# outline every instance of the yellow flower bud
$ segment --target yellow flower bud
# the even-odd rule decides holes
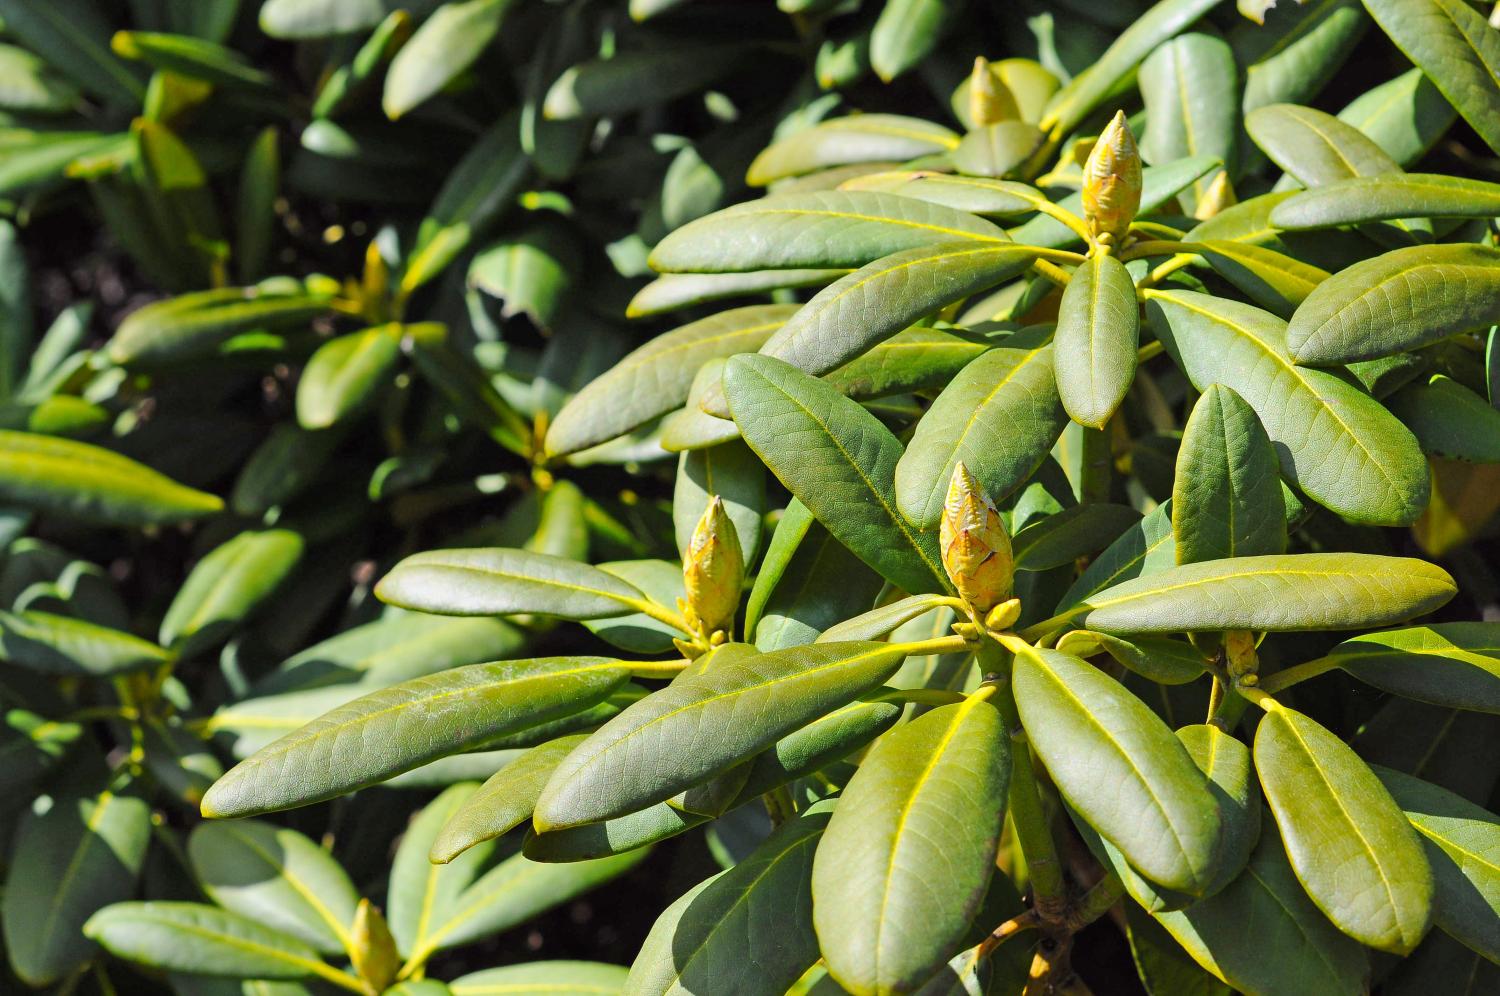
[[[961,461],[955,468],[946,497],[940,528],[940,547],[945,568],[961,597],[979,613],[985,613],[1011,596],[1013,581],[1013,555],[1010,539],[998,511]]]
[[[715,495],[695,528],[684,557],[684,579],[687,598],[688,620],[707,638],[717,631],[729,631],[738,605],[744,575],[743,555],[735,528],[726,511],[721,498]]]
[[[1118,112],[1095,143],[1083,170],[1082,196],[1085,217],[1089,230],[1101,246],[1117,246],[1122,242],[1139,207],[1142,187],[1142,170],[1136,143],[1123,112]]]
[[[1199,200],[1194,213],[1195,219],[1204,220],[1213,217],[1237,203],[1237,198],[1227,172],[1221,169],[1212,179]]]
[[[968,110],[971,128],[975,129],[1008,120],[1017,120],[1021,117],[1014,97],[1008,88],[991,69],[989,62],[983,56],[975,58],[968,94]]]
[[[352,931],[351,960],[356,973],[370,986],[373,992],[382,992],[394,982],[402,963],[395,942],[385,920],[378,909],[367,899],[361,899],[357,909]]]

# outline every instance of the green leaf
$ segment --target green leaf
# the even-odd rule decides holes
[[[906,623],[948,603],[948,597],[940,595],[928,594],[911,596],[876,608],[840,622],[821,633],[814,642],[824,643],[857,640],[877,640],[885,637]]]
[[[194,829],[188,841],[188,854],[194,874],[210,898],[221,906],[269,928],[287,933],[327,954],[340,954],[353,948],[352,928],[360,896],[345,871],[323,848],[295,830],[253,820],[202,824]]]
[[[1009,241],[1003,231],[984,219],[944,207],[889,193],[853,191],[824,191],[799,194],[785,194],[732,206],[696,220],[671,233],[655,247],[648,262],[661,272],[717,272],[796,268],[859,267],[892,253],[940,242],[967,240],[992,243]]]
[[[148,304],[126,317],[105,349],[110,361],[123,366],[156,366],[212,356],[228,339],[245,332],[306,323],[328,310],[332,296],[306,290],[300,282],[275,277],[261,285],[196,292]]]
[[[321,801],[385,779],[435,759],[488,743],[500,736],[577,712],[604,699],[628,680],[629,671],[615,660],[587,657],[560,657],[471,665],[396,684],[341,705],[241,762],[215,784],[203,800],[203,814],[213,817],[247,816]]]
[[[1424,451],[1450,459],[1484,463],[1500,463],[1500,411],[1463,385],[1444,375],[1435,375],[1427,383],[1414,383],[1400,389],[1385,402],[1387,406],[1416,436]]]
[[[185,35],[143,31],[119,31],[111,38],[111,49],[123,58],[145,62],[159,70],[190,79],[196,79],[225,89],[274,90],[277,81],[269,74],[256,68],[238,51],[215,42]]]
[[[600,963],[580,961],[540,961],[482,970],[459,977],[449,984],[455,996],[607,996],[622,992],[627,974],[625,967]]]
[[[150,839],[150,807],[143,799],[107,792],[81,796],[63,791],[52,797],[50,807],[34,806],[20,817],[11,851],[5,892],[0,901],[0,924],[13,971],[27,984],[38,988],[54,983],[86,964],[95,954],[94,943],[81,932],[86,920],[99,909],[133,894]]]
[[[859,400],[943,387],[966,365],[991,347],[989,341],[977,336],[966,336],[924,327],[917,327],[904,330],[855,359],[822,377],[843,394]]]
[[[502,22],[511,5],[511,0],[463,0],[443,4],[427,18],[394,57],[385,78],[382,106],[389,118],[397,119],[431,98],[472,65],[499,31]]]
[[[1127,530],[1101,554],[1092,561],[1084,572],[1058,602],[1059,609],[1067,609],[1115,584],[1170,568],[1176,564],[1175,540],[1171,523],[1171,506],[1169,500],[1155,508],[1138,523]]]
[[[1140,514],[1128,506],[1099,502],[1092,502],[1073,506],[1031,522],[1019,531],[1012,541],[1016,569],[1030,571],[1045,571],[1071,564],[1080,558],[1101,550],[1140,520]]]
[[[1215,726],[1201,724],[1180,728],[1176,733],[1200,769],[1209,777],[1210,787],[1218,802],[1224,829],[1224,839],[1221,848],[1219,878],[1208,892],[1215,894],[1239,876],[1248,863],[1260,837],[1262,817],[1261,793],[1255,777],[1250,749],[1234,737]]]
[[[687,813],[663,802],[612,819],[556,830],[528,833],[523,844],[523,854],[538,862],[573,862],[627,853],[672,837],[709,822],[709,816]]]
[[[63,759],[70,746],[82,735],[82,727],[77,724],[54,721],[23,709],[8,708],[0,716],[0,791],[10,794],[24,790],[44,774],[54,769]]]
[[[539,798],[533,820],[539,832],[617,817],[672,796],[772,745],[775,741],[876,686],[895,671],[905,656],[904,646],[859,642],[796,647],[763,655],[746,654],[727,659],[715,667],[680,675],[672,684],[629,707],[568,756],[556,770]]]
[[[1245,116],[1245,126],[1251,137],[1273,162],[1305,187],[1319,187],[1342,180],[1400,172],[1398,164],[1359,130],[1322,111],[1293,104],[1274,104],[1255,109]]]
[[[1102,428],[1114,415],[1134,379],[1139,341],[1139,312],[1134,283],[1124,264],[1111,255],[1093,255],[1074,272],[1059,301],[1054,351],[1057,392],[1071,419],[1087,427]]]
[[[1012,120],[998,122],[970,131],[949,156],[953,166],[963,173],[986,177],[999,177],[1021,173],[1026,165],[1045,143],[1045,136],[1036,126],[1025,122]]]
[[[276,233],[275,204],[281,180],[280,137],[276,126],[268,126],[260,132],[247,153],[241,174],[235,203],[234,230],[236,238],[233,253],[237,277],[247,283],[261,276],[265,269]]]
[[[301,536],[287,529],[241,533],[212,551],[196,564],[164,615],[159,634],[160,643],[183,656],[192,656],[220,642],[243,623],[285,582],[302,557],[304,542]]]
[[[1306,297],[1330,276],[1327,271],[1269,248],[1248,243],[1215,240],[1192,243],[1192,248],[1222,277],[1251,298],[1257,305],[1279,316],[1289,318]]]
[[[56,74],[45,62],[26,50],[12,45],[2,45],[0,49],[0,73],[4,81],[0,85],[0,106],[9,111],[48,113],[65,112],[76,106],[80,98],[79,90],[65,79]]]
[[[984,245],[971,242],[949,242],[907,250],[879,259],[831,284],[795,313],[760,349],[761,354],[783,360],[806,373],[817,375],[834,370],[949,304],[1012,278],[1029,266],[1038,253],[1029,247],[1006,244]]]
[[[22,0],[0,0],[0,18],[5,22],[7,34],[19,40],[28,49],[65,74],[83,89],[116,109],[135,109],[145,94],[145,89],[136,71],[110,51],[111,28],[105,13],[87,0],[63,0],[41,5]]]
[[[84,443],[37,434],[0,430],[0,501],[103,524],[138,527],[205,517],[221,511],[223,503],[217,496],[186,487],[133,460],[106,449]]]
[[[1148,307],[1153,327],[1174,359],[1200,391],[1217,382],[1235,391],[1254,409],[1279,455],[1282,471],[1304,494],[1352,521],[1367,524],[1410,524],[1421,513],[1429,497],[1428,471],[1415,438],[1372,398],[1332,373],[1295,366],[1285,350],[1286,324],[1271,314],[1243,304],[1186,291],[1148,291]]]
[[[793,498],[778,524],[747,602],[745,631],[761,651],[767,652],[813,642],[822,632],[870,608],[882,588],[884,580],[812,517],[805,505]]]
[[[1500,959],[1500,818],[1463,798],[1430,783],[1390,769],[1372,768],[1420,835],[1434,875],[1434,922],[1445,932],[1492,960]]]
[[[749,764],[750,769],[736,804],[750,803],[773,789],[813,775],[825,767],[854,753],[894,726],[903,714],[904,702],[878,699],[873,701],[857,700],[816,719],[779,740],[772,748],[759,754]]]
[[[1069,655],[1086,658],[1105,652],[1122,666],[1152,681],[1164,684],[1183,684],[1202,678],[1207,662],[1203,654],[1189,643],[1175,639],[1132,634],[1128,639],[1087,630],[1071,630],[1058,640],[1056,649]]]
[[[709,359],[756,351],[799,309],[798,305],[776,304],[736,308],[683,326],[655,339],[627,355],[610,370],[593,381],[566,404],[553,421],[547,435],[548,452],[555,455],[573,453],[621,435],[686,402],[696,372]]]
[[[1291,865],[1316,905],[1345,933],[1370,947],[1405,955],[1415,948],[1430,925],[1434,878],[1417,837],[1378,778],[1343,741],[1306,716],[1278,705],[1263,717],[1256,732],[1254,757],[1265,794],[1284,840]]]
[[[1242,107],[1246,113],[1267,105],[1286,102],[1303,103],[1310,101],[1335,77],[1369,26],[1356,0],[1322,0],[1318,3],[1296,6],[1278,4],[1268,24],[1240,25],[1229,37],[1239,63],[1244,66],[1245,83]],[[1267,0],[1240,0],[1242,11],[1248,2],[1264,8]]]
[[[1017,706],[1030,741],[1068,803],[1150,881],[1166,888],[1201,896],[1216,881],[1221,864],[1222,817],[1208,781],[1179,740],[1151,710],[1112,679],[1084,662],[1053,650],[1040,649],[1016,657],[1013,677]]]
[[[925,412],[895,471],[896,502],[905,520],[934,533],[955,465],[962,460],[993,500],[1000,501],[1016,489],[1040,466],[1068,420],[1058,397],[1053,367],[1055,351],[1043,330],[1020,332],[964,367]]]
[[[1034,187],[1021,183],[984,177],[914,171],[898,171],[861,178],[857,181],[860,189],[875,189],[874,184],[883,177],[890,183],[889,187],[879,187],[898,194],[949,207],[959,211],[986,216],[1000,216],[1020,214],[1035,210],[1038,203],[1047,201],[1046,196]]]
[[[937,45],[942,35],[955,18],[958,11],[948,0],[893,0],[883,5],[873,28],[870,44],[870,63],[881,79],[888,82],[917,66]]]
[[[660,46],[647,50],[618,52],[611,58],[584,62],[567,68],[546,93],[542,109],[548,120],[572,120],[585,117],[612,116],[638,110],[702,90],[715,80],[744,64],[753,52],[748,46],[733,44],[701,44],[690,46]]]
[[[524,313],[539,329],[550,330],[579,267],[579,249],[569,230],[561,225],[543,223],[534,225],[485,248],[469,264],[467,282],[470,289],[503,301],[499,313],[502,320]]]
[[[493,842],[482,842],[446,864],[434,864],[429,861],[430,848],[444,825],[476,791],[474,783],[459,783],[445,789],[412,818],[396,850],[390,873],[387,895],[387,916],[391,932],[401,955],[408,956],[426,944],[434,926],[450,917],[461,895],[492,865],[496,847]]]
[[[1369,968],[1366,954],[1359,944],[1333,927],[1311,901],[1293,873],[1277,834],[1264,832],[1245,872],[1215,896],[1204,899],[1181,911],[1156,914],[1156,918],[1201,966],[1240,991],[1251,993],[1316,993],[1334,996],[1356,996],[1367,991]]]
[[[1179,451],[1172,498],[1172,519],[1178,563],[1186,564],[1225,558],[1280,554],[1287,546],[1287,528],[1276,454],[1253,409],[1236,392],[1221,384],[1213,384],[1201,395],[1188,420]]]
[[[1493,302],[1500,296],[1500,250],[1470,243],[1401,248],[1355,264],[1320,284],[1296,311],[1286,331],[1287,354],[1298,364],[1328,366],[1382,357],[1424,346],[1456,334],[1500,321],[1500,307]]]
[[[1329,662],[1364,682],[1401,696],[1450,707],[1500,713],[1500,623],[1459,622],[1433,624],[1360,635],[1338,644],[1319,660]]]
[[[650,317],[721,299],[757,295],[776,290],[823,286],[849,272],[843,269],[805,269],[801,270],[770,270],[715,274],[663,274],[640,289],[631,300],[626,309],[626,318]]]
[[[1269,218],[1275,227],[1290,230],[1316,229],[1412,217],[1461,217],[1490,218],[1500,213],[1500,185],[1472,179],[1434,174],[1401,174],[1348,179],[1297,194],[1276,205]]]
[[[682,627],[664,622],[658,610],[655,616],[638,611],[603,619],[582,621],[585,627],[616,647],[634,653],[662,653],[671,651],[673,638],[682,636]],[[637,588],[661,606],[676,605],[679,598],[686,599],[683,571],[680,563],[661,560],[605,562],[599,565],[599,569]]]
[[[85,934],[118,957],[161,969],[216,976],[269,979],[295,979],[318,975],[343,975],[323,964],[316,951],[293,936],[266,926],[252,918],[204,904],[189,902],[119,902],[96,913],[84,927]]]
[[[901,162],[955,149],[960,137],[947,128],[918,118],[889,114],[855,114],[822,122],[775,142],[759,153],[749,167],[745,182],[757,188],[783,178],[810,173],[833,166],[870,162]]]
[[[401,325],[388,324],[336,337],[323,344],[309,360],[297,385],[296,406],[298,423],[305,429],[316,430],[332,426],[367,406],[384,385],[400,356]]]
[[[1147,125],[1140,142],[1140,153],[1147,163],[1164,164],[1187,156],[1212,155],[1226,164],[1234,164],[1238,131],[1239,81],[1234,55],[1228,43],[1217,37],[1199,32],[1178,36],[1149,55],[1139,68],[1139,88],[1145,104]],[[1197,205],[1207,188],[1208,180],[1198,180],[1187,206]]]
[[[622,991],[637,996],[659,996],[726,991],[747,996],[782,996],[820,956],[813,928],[810,883],[815,848],[828,822],[828,814],[814,809],[781,827],[734,867],[688,891],[658,917],[634,961]]]
[[[852,992],[913,992],[961,947],[993,874],[1010,774],[1010,743],[998,711],[987,701],[975,698],[937,708],[884,737],[866,757],[840,797],[812,867],[813,921],[830,974]]]
[[[341,440],[341,432],[309,431],[289,422],[281,422],[274,427],[241,468],[229,496],[229,506],[236,514],[250,518],[260,518],[273,509],[287,504],[300,495],[326,468],[333,451]]]
[[[541,614],[573,619],[589,619],[625,615],[646,605],[646,597],[635,587],[592,566],[553,556],[517,549],[489,548],[462,550],[437,550],[415,554],[402,560],[375,587],[380,600],[411,610],[449,615],[486,615]]]
[[[1339,112],[1338,119],[1362,131],[1404,169],[1418,161],[1444,134],[1457,116],[1457,112],[1427,76],[1419,68],[1414,68],[1358,96]]]
[[[674,532],[679,553],[685,555],[694,530],[713,496],[722,498],[746,561],[751,563],[759,548],[762,518],[765,512],[766,498],[765,472],[763,466],[751,451],[740,442],[732,442],[683,454],[679,461],[673,497]]]
[[[391,4],[388,0],[266,0],[259,13],[259,28],[273,38],[292,39],[316,38],[351,33],[373,28],[385,17]]]
[[[764,356],[743,356],[732,359],[725,369],[725,391],[744,439],[780,480],[840,542],[894,584],[911,593],[947,589],[946,576],[940,564],[935,533],[916,532],[896,510],[895,476],[902,451],[899,442],[874,416],[824,382],[811,378],[780,360]]]
[[[172,661],[172,655],[157,645],[124,632],[80,619],[34,610],[13,613],[0,611],[0,654],[11,663],[51,674],[74,676],[111,676],[160,666]]]
[[[552,740],[530,749],[490,777],[449,816],[431,845],[428,858],[435,863],[445,864],[477,844],[498,837],[529,820],[542,789],[557,766],[567,755],[587,738],[586,733]]]
[[[1428,77],[1490,147],[1500,152],[1500,39],[1484,16],[1459,0],[1364,0],[1365,7],[1379,26]]]

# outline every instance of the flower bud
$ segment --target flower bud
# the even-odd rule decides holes
[[[975,59],[968,92],[968,111],[971,128],[975,129],[1008,120],[1019,120],[1020,114],[1013,95],[992,70],[989,62],[980,55]]]
[[[961,461],[955,468],[946,497],[940,528],[940,545],[945,569],[963,599],[982,615],[1011,596],[1013,582],[1013,555],[1010,539],[998,511]]]
[[[1193,215],[1195,219],[1206,220],[1213,217],[1237,203],[1237,197],[1227,171],[1221,169],[1212,179],[1199,200]]]
[[[716,631],[729,631],[738,605],[744,574],[743,556],[737,534],[720,497],[714,496],[696,526],[684,556],[684,579],[687,598],[688,621],[709,638]]]
[[[1142,170],[1136,143],[1123,112],[1118,112],[1095,143],[1083,170],[1082,198],[1086,223],[1100,245],[1117,246],[1122,242],[1139,207],[1142,187]]]
[[[378,909],[367,899],[360,899],[352,930],[351,960],[356,973],[370,986],[372,992],[382,992],[394,982],[402,962],[396,944],[385,920]]]

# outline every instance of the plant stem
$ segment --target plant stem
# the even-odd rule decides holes
[[[1332,657],[1322,657],[1294,666],[1261,678],[1260,689],[1267,694],[1274,694],[1303,681],[1313,678],[1338,668],[1338,661]]]
[[[892,689],[868,698],[864,701],[880,701],[907,702],[926,705],[945,705],[964,701],[966,697],[963,693],[944,689]]]
[[[896,644],[892,646],[900,647],[908,656],[928,656],[952,653],[969,649],[969,642],[963,637],[954,635],[903,644]]]
[[[1183,243],[1174,239],[1167,240],[1149,240],[1136,243],[1128,247],[1119,255],[1122,262],[1154,256],[1163,256],[1172,255],[1182,252]]]
[[[1069,914],[1069,925],[1075,932],[1084,928],[1107,913],[1121,898],[1124,893],[1123,883],[1118,874],[1111,871],[1075,903]]]
[[[1112,461],[1109,438],[1105,430],[1083,427],[1081,431],[1082,441],[1082,458],[1080,463],[1079,500],[1081,504],[1107,502],[1111,483]]]
[[[630,670],[632,677],[647,678],[662,678],[669,679],[674,677],[687,667],[689,662],[681,660],[655,662],[651,661],[629,662],[620,662]]]
[[[772,823],[773,827],[779,827],[796,816],[796,808],[794,800],[787,785],[781,785],[762,795],[762,800]]]
[[[647,616],[679,630],[683,635],[691,637],[693,633],[686,620],[682,615],[660,604],[649,599],[622,599],[621,601]]]
[[[1043,259],[1038,258],[1032,263],[1032,267],[1041,275],[1059,286],[1066,286],[1070,281],[1070,275],[1059,267]]]

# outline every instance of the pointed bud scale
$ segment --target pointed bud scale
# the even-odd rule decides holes
[[[946,497],[940,528],[940,547],[945,568],[962,598],[980,613],[985,613],[1011,596],[1013,581],[1013,555],[1010,539],[999,513],[961,461],[955,468]]]
[[[975,129],[1008,120],[1018,120],[1020,116],[1015,100],[1008,87],[996,76],[987,60],[980,56],[976,58],[971,75],[968,96],[968,110],[971,128]]]
[[[1194,217],[1199,220],[1207,220],[1239,202],[1227,172],[1221,169],[1211,180],[1196,206]]]
[[[1136,143],[1123,112],[1118,112],[1095,143],[1083,170],[1082,196],[1085,218],[1090,231],[1101,245],[1117,246],[1122,242],[1139,207],[1142,187],[1142,170]]]
[[[714,496],[696,526],[684,556],[684,574],[689,621],[697,626],[705,636],[730,629],[738,604],[744,576],[743,556],[737,534],[720,497]]]

